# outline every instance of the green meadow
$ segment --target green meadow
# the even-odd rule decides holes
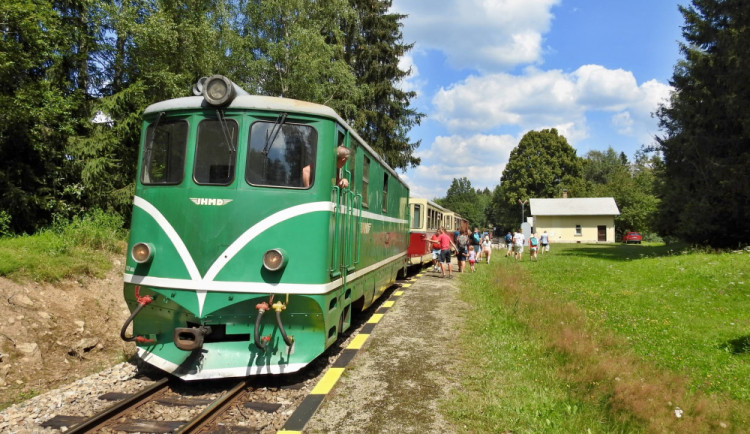
[[[560,432],[702,432],[711,431],[744,432],[750,424],[750,251],[710,252],[665,245],[553,245],[551,251],[530,263],[528,253],[520,263],[496,251],[491,265],[480,265],[477,273],[461,276],[461,297],[473,306],[467,313],[462,339],[466,365],[471,369],[464,380],[462,391],[447,401],[445,410],[459,426],[466,426],[469,431]]]

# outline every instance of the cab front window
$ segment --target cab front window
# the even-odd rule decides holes
[[[147,185],[170,185],[179,184],[183,179],[188,130],[188,123],[184,120],[157,120],[146,129],[146,142],[142,161],[141,182]]]
[[[218,119],[207,119],[200,122],[197,135],[194,168],[194,179],[197,184],[208,185],[228,185],[232,183],[235,174],[236,148],[238,133],[238,125],[234,120]]]

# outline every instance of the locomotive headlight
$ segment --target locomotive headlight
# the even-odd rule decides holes
[[[150,244],[139,242],[134,245],[131,250],[131,256],[136,263],[141,264],[147,263],[152,260],[153,254],[153,248]]]
[[[203,83],[203,97],[208,104],[215,106],[222,106],[227,105],[236,97],[235,92],[234,85],[230,79],[221,75],[214,75],[207,79]]]
[[[263,265],[267,270],[271,271],[275,271],[279,270],[285,266],[287,262],[287,256],[285,252],[281,249],[269,249],[263,256]]]

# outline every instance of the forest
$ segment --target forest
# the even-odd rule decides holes
[[[307,100],[332,106],[392,167],[403,170],[419,165],[418,142],[411,140],[408,133],[426,117],[412,105],[417,95],[398,86],[410,71],[399,69],[398,60],[413,47],[402,38],[403,16],[390,12],[391,1],[371,0],[112,0],[4,0],[0,6],[0,236],[28,235],[59,221],[67,221],[98,209],[127,218],[132,203],[141,113],[150,103],[187,94],[198,77],[225,74],[251,93]],[[680,240],[717,247],[735,247],[750,244],[750,228],[746,223],[750,207],[750,108],[745,63],[750,62],[750,3],[737,0],[695,0],[680,9],[684,18],[682,58],[674,67],[671,100],[654,113],[662,129],[652,145],[630,158],[612,149],[579,155],[555,129],[527,132],[514,150],[493,191],[473,189],[468,178],[456,179],[439,202],[467,217],[476,226],[506,228],[518,221],[521,210],[518,199],[558,197],[564,188],[573,197],[614,196],[621,213],[616,223],[618,230],[637,230],[656,240]]]
[[[325,104],[338,111],[393,168],[408,168],[420,163],[414,152],[420,143],[410,141],[407,133],[423,116],[409,104],[414,94],[396,86],[410,72],[398,69],[399,58],[412,47],[402,41],[400,15],[389,13],[391,1],[359,0],[330,0],[313,2],[302,0],[128,0],[8,0],[0,3],[0,159],[0,235],[33,233],[57,220],[67,220],[97,208],[127,217],[132,203],[141,114],[150,103],[189,94],[198,78],[223,73],[251,93],[292,98]]]

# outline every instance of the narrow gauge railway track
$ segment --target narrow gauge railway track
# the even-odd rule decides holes
[[[185,383],[165,377],[135,394],[109,393],[98,398],[117,401],[114,405],[90,417],[57,416],[44,423],[42,427],[60,429],[68,433],[109,432],[178,433],[221,432],[260,432],[267,426],[249,425],[248,420],[260,421],[264,418],[246,417],[252,412],[275,413],[282,407],[281,403],[266,401],[274,398],[274,391],[285,389],[302,389],[305,384],[276,379],[252,378],[232,381],[226,380],[209,384]],[[266,425],[274,423],[267,421]]]
[[[326,369],[334,363],[343,350],[370,318],[399,286],[407,281],[399,279],[368,311],[352,324],[352,328],[320,358],[300,372],[283,376],[253,377],[205,382],[182,382],[175,378],[163,377],[136,393],[106,393],[97,399],[117,402],[108,408],[90,417],[58,415],[42,424],[42,428],[51,428],[70,433],[99,432],[187,433],[210,432],[275,432],[283,427],[288,418],[305,398]]]

